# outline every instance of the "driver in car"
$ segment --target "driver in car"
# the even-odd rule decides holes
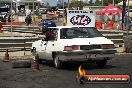
[[[46,27],[43,27],[42,30],[42,35],[39,35],[37,36],[43,40],[47,41],[53,37],[54,35],[54,34],[53,30]]]

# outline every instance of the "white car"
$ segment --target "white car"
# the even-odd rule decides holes
[[[114,45],[112,41],[102,36],[102,35],[96,28],[92,27],[71,27],[63,26],[59,26],[57,27],[50,27],[49,29],[53,30],[54,34],[55,35],[48,39],[50,40],[40,40],[36,41],[32,44],[32,48],[31,50],[32,54],[35,58],[39,58],[39,61],[44,60],[50,60],[54,62],[54,66],[57,68],[61,68],[65,61],[77,61],[96,62],[98,66],[100,66],[102,67],[106,65],[107,61],[114,57],[114,56],[116,52]]]

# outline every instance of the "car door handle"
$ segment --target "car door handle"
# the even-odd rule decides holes
[[[41,50],[44,51],[46,50]]]

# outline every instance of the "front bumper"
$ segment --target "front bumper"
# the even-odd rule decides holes
[[[59,55],[59,59],[65,61],[70,61],[68,60],[77,61],[92,60],[94,61],[98,60],[109,59],[114,57],[116,52],[118,52],[114,49],[105,50],[99,49],[101,50],[89,50],[75,51],[64,51],[60,52],[60,51],[56,53]]]

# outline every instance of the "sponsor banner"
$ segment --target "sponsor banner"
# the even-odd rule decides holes
[[[104,83],[129,83],[130,81],[130,76],[128,75],[86,75],[84,76],[86,80],[85,79],[86,82],[91,83],[91,82],[94,83],[101,83],[99,82]]]
[[[91,27],[95,27],[95,12],[90,10],[68,10],[67,13],[67,26],[82,26]]]
[[[81,84],[86,83],[130,83],[130,76],[128,75],[123,75],[125,74],[121,75],[116,75],[118,74],[114,75],[110,74],[111,75],[89,75],[87,74],[86,76],[86,71],[80,67],[82,67],[83,66],[79,66],[78,70],[79,74],[75,77],[77,77],[77,81]]]

